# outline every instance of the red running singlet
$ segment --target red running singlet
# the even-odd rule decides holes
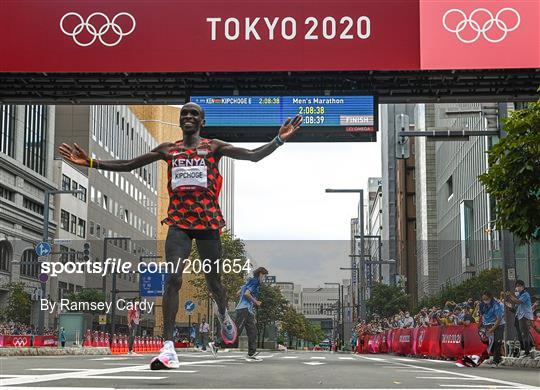
[[[166,159],[168,166],[168,189],[170,200],[168,211],[168,217],[161,222],[171,226],[176,226],[183,229],[204,230],[218,230],[226,225],[222,215],[218,201],[223,179],[219,172],[218,165],[219,159],[214,156],[212,152],[209,139],[201,139],[196,149],[187,149],[182,145],[182,141],[177,141],[174,146],[170,149]]]

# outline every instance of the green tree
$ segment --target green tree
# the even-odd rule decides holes
[[[97,302],[95,303],[101,302],[105,302],[105,295],[101,291],[94,289],[86,289],[78,293],[69,293],[68,299],[72,302]],[[86,313],[97,314],[103,314],[105,310],[82,310]]]
[[[513,111],[504,121],[504,130],[508,134],[488,151],[489,170],[478,177],[490,195],[496,202],[496,215],[495,222],[498,229],[506,229],[513,233],[522,243],[540,239],[540,102],[530,103],[527,108]]]
[[[232,238],[228,231],[224,231],[221,237],[222,247],[222,259],[227,259],[231,260],[231,266],[234,259],[240,259],[240,263],[244,269],[247,259],[247,254],[245,250],[245,246],[242,240],[237,238]],[[222,282],[226,290],[229,303],[236,301],[238,289],[243,285],[247,271],[243,269],[241,272],[225,272],[220,268]],[[195,293],[194,298],[200,301],[206,301],[209,296],[209,292],[207,288],[204,273],[200,271],[195,278],[189,281],[195,288]],[[190,257],[192,259],[200,259],[196,246],[194,246]]]
[[[282,322],[282,331],[287,333],[288,337],[288,341],[289,347],[292,347],[293,339],[296,338],[298,339],[302,337],[305,331],[305,323],[302,315],[298,313],[291,307],[287,307],[284,312],[281,320]]]
[[[496,296],[503,289],[502,272],[501,268],[495,268],[482,271],[476,275],[456,285],[446,284],[437,294],[425,297],[419,300],[414,312],[417,312],[420,308],[425,307],[442,306],[448,301],[454,301],[457,303],[463,302],[470,298],[479,300],[483,291],[489,290]]]
[[[409,306],[409,299],[407,294],[398,286],[389,285],[378,283],[373,287],[371,295],[369,299],[366,303],[368,309],[371,313],[386,317],[393,315],[401,310],[406,310]]]
[[[4,286],[8,291],[8,296],[7,305],[2,314],[4,320],[18,322],[25,324],[30,324],[31,304],[30,295],[25,291],[23,282],[19,282],[17,283],[9,283]]]
[[[262,303],[261,307],[257,310],[257,321],[258,341],[259,345],[263,342],[266,335],[266,331],[268,326],[282,320],[284,313],[288,306],[288,302],[283,296],[279,287],[261,284],[260,289],[260,293],[258,298]]]
[[[305,332],[302,338],[307,341],[315,345],[320,343],[325,337],[324,333],[320,325],[316,325],[311,323],[304,317],[305,323],[306,321],[305,328]]]

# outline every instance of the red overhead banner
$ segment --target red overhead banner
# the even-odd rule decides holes
[[[150,72],[311,71],[457,69],[507,68],[540,68],[540,2],[536,0],[277,0],[270,1],[220,0],[113,0],[107,1],[73,0],[3,0],[0,4],[1,53],[0,72]]]

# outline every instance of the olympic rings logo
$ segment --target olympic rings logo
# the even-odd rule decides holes
[[[458,39],[463,43],[472,43],[477,41],[481,35],[489,42],[494,43],[498,43],[505,39],[508,33],[517,29],[520,24],[520,15],[515,9],[506,7],[499,10],[495,16],[488,10],[484,8],[479,8],[472,11],[469,17],[460,9],[450,9],[442,16],[442,22],[445,29],[450,32],[455,33]],[[516,22],[511,28],[505,21],[500,19],[500,16],[505,13],[513,13],[516,18]],[[453,27],[448,26],[447,20],[448,16],[456,13],[461,16],[462,20]],[[461,33],[469,26],[476,34],[472,39],[464,39]],[[489,31],[491,31],[494,26],[503,33],[497,38],[493,38],[487,35]],[[479,13],[484,13],[489,18],[482,24],[474,19]]]
[[[13,345],[19,347],[25,346],[27,343],[27,338],[21,338],[17,337],[13,339]]]
[[[65,14],[60,21],[60,27],[63,33],[72,37],[75,43],[80,46],[85,47],[92,45],[97,39],[105,46],[110,47],[118,45],[121,41],[123,37],[129,35],[135,30],[136,24],[135,18],[130,14],[126,12],[119,13],[110,21],[107,15],[100,12],[93,13],[84,20],[82,16],[75,12],[70,12]],[[131,19],[131,28],[126,33],[122,30],[121,26],[117,23],[117,19],[123,16]],[[79,22],[71,31],[66,31],[64,23],[68,17],[74,17],[78,18]],[[111,29],[117,36],[116,40],[112,42],[108,42],[102,37]],[[87,42],[81,42],[78,37],[84,30],[93,38]],[[92,20],[97,17],[101,17],[105,21],[101,27],[97,28],[92,24]]]

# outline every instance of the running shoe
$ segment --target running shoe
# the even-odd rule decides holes
[[[248,362],[262,362],[263,360],[263,359],[255,355],[247,355],[245,359]]]
[[[234,344],[237,338],[237,327],[235,323],[232,319],[227,311],[226,311],[224,315],[218,313],[218,317],[221,327],[220,335],[222,339],[225,344],[230,345]]]
[[[159,355],[153,358],[150,365],[151,370],[171,369],[178,368],[180,365],[177,354],[172,341],[166,341],[160,351]]]
[[[217,358],[218,348],[215,344],[214,342],[209,342],[208,344],[210,348],[210,352],[211,352],[214,358]]]

